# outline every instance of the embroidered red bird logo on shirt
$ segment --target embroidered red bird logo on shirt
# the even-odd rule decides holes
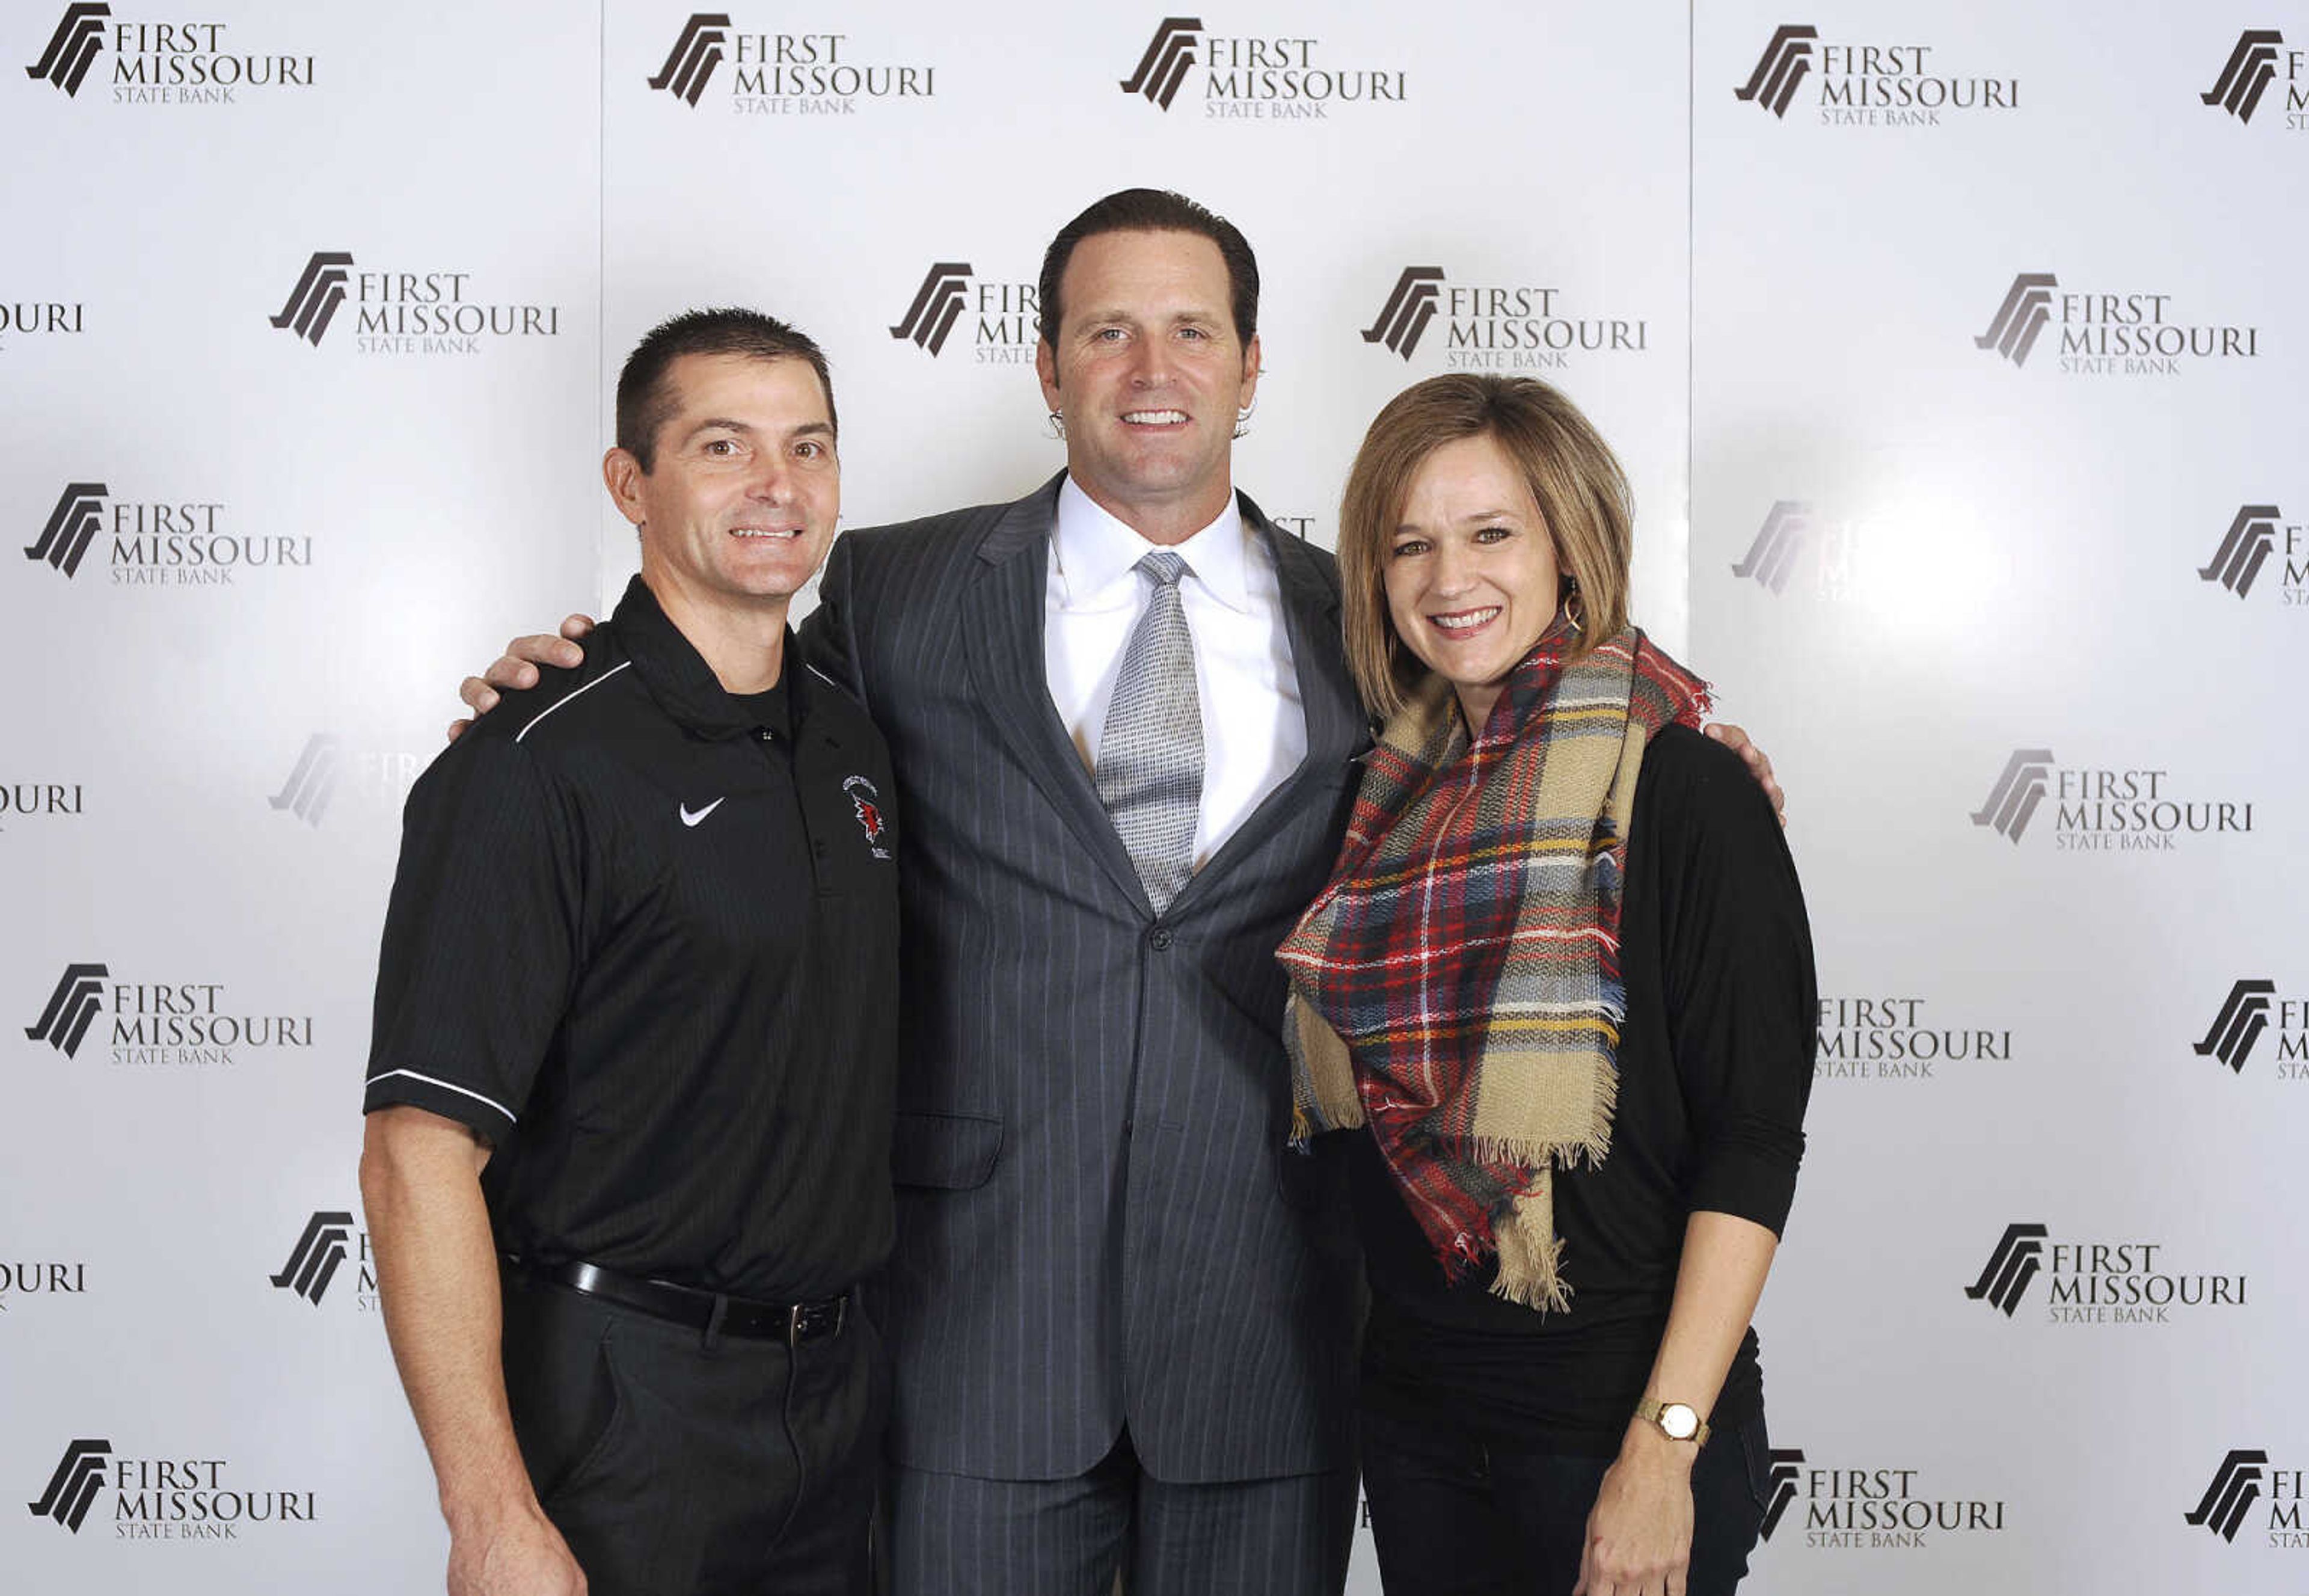
[[[879,805],[879,794],[872,783],[861,776],[852,776],[843,783],[843,789],[852,801],[854,814],[874,856],[878,859],[887,859],[892,856],[881,844],[887,827]]]

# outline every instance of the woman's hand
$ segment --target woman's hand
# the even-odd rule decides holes
[[[1693,1511],[1691,1477],[1699,1449],[1692,1442],[1671,1440],[1648,1420],[1632,1420],[1618,1458],[1606,1472],[1586,1525],[1579,1577],[1572,1596],[1683,1596],[1693,1530]]]

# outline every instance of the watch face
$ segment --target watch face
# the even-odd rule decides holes
[[[1691,1439],[1697,1432],[1699,1424],[1698,1416],[1693,1409],[1683,1403],[1668,1403],[1662,1406],[1657,1421],[1662,1430],[1672,1439],[1682,1440]]]

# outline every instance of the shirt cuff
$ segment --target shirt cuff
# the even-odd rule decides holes
[[[409,1106],[419,1107],[468,1126],[492,1142],[501,1141],[517,1123],[517,1116],[507,1107],[481,1092],[442,1078],[403,1068],[384,1071],[369,1078],[365,1086],[363,1114],[390,1106]]]

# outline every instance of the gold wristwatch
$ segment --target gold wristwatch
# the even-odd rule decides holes
[[[1704,1444],[1709,1435],[1709,1426],[1689,1404],[1645,1398],[1638,1403],[1636,1417],[1652,1423],[1670,1440],[1692,1442],[1696,1445]]]

